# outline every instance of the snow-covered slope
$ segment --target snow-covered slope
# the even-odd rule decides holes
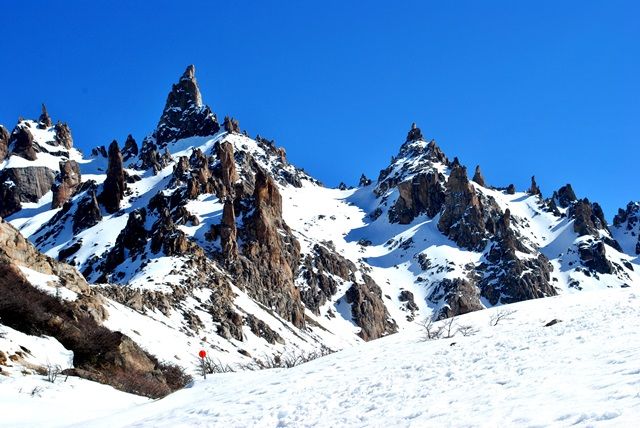
[[[77,426],[107,427],[144,426],[443,426],[635,426],[640,415],[640,377],[636,357],[640,351],[640,335],[636,326],[640,311],[640,299],[634,289],[609,289],[517,303],[507,308],[514,312],[494,326],[490,325],[493,317],[504,308],[496,308],[455,317],[453,332],[466,325],[478,331],[467,337],[458,332],[450,339],[421,341],[418,328],[338,352],[291,369],[278,369],[254,372],[220,374],[197,380],[193,386],[152,403],[131,406],[129,410],[81,422]],[[550,326],[544,326],[554,319],[560,321]],[[21,401],[31,399],[19,395]]]

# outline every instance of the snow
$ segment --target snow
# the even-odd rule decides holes
[[[98,417],[105,417],[118,411],[148,402],[148,399],[118,391],[111,387],[75,377],[58,376],[54,383],[47,381],[45,375],[28,374],[39,368],[40,372],[48,366],[64,369],[72,366],[73,353],[65,348],[57,341],[50,337],[30,336],[0,324],[0,351],[9,356],[25,355],[16,362],[9,360],[8,364],[0,366],[0,427],[48,427],[67,426],[81,421]]]
[[[213,375],[161,400],[144,404],[107,416],[81,422],[77,426],[105,427],[138,426],[170,427],[177,426],[315,426],[319,427],[354,426],[635,426],[640,415],[640,371],[636,362],[640,351],[640,333],[636,326],[640,310],[640,300],[634,291],[627,289],[611,289],[523,302],[507,307],[515,312],[495,326],[489,326],[491,317],[504,308],[494,308],[457,317],[455,326],[471,325],[479,331],[474,335],[427,341],[420,340],[420,330],[417,326],[402,333],[353,347],[293,368]],[[544,327],[552,319],[562,320],[553,326]]]

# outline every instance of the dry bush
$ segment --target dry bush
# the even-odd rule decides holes
[[[504,320],[505,321],[510,320],[512,319],[511,315],[512,315],[517,311],[515,310],[502,309],[497,311],[490,317],[489,325],[492,326],[497,326],[500,322]]]

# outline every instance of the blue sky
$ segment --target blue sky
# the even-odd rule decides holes
[[[40,103],[45,101],[53,118],[69,122],[77,145],[84,150],[133,134],[139,141],[155,127],[170,87],[189,63],[195,64],[204,99],[220,117],[232,114],[251,135],[259,133],[286,147],[289,159],[332,187],[343,181],[354,185],[362,172],[374,178],[397,151],[413,121],[418,123],[426,137],[435,139],[451,159],[456,155],[471,171],[479,163],[489,184],[500,186],[514,183],[519,190],[527,187],[534,173],[544,195],[570,181],[579,196],[600,202],[609,217],[630,200],[640,200],[637,177],[640,154],[640,4],[632,1],[546,1],[366,2],[344,1],[302,2],[195,1],[189,2],[97,1],[33,2],[3,1],[0,49],[3,59],[0,69],[0,122],[11,129],[19,116],[37,117]]]

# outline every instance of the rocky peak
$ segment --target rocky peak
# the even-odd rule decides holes
[[[4,126],[0,125],[0,162],[5,159],[6,155],[7,155],[8,149],[9,139],[10,135],[8,131]]]
[[[477,165],[475,169],[474,175],[472,179],[472,181],[473,181],[479,185],[485,187],[485,180],[482,174],[480,167],[480,165]]]
[[[531,179],[531,184],[529,189],[528,192],[530,195],[534,195],[541,196],[541,191],[535,180],[535,176],[532,176]]]
[[[49,128],[53,125],[52,121],[47,111],[45,104],[43,102],[42,106],[42,110],[38,120],[38,128],[43,129]]]
[[[126,139],[122,152],[123,160],[125,162],[132,158],[136,157],[138,154],[138,146],[135,140],[131,134],[129,134]]]
[[[377,196],[382,196],[390,189],[394,187],[399,183],[410,179],[413,175],[418,173],[435,172],[441,172],[450,164],[443,151],[439,148],[434,139],[427,143],[423,139],[404,142],[397,156],[393,157],[390,165],[379,172],[378,183],[374,191]]]
[[[412,142],[416,141],[423,140],[423,136],[421,132],[420,128],[418,128],[415,122],[411,124],[411,128],[407,135],[406,142]]]
[[[640,254],[640,202],[629,202],[625,209],[619,209],[613,220],[613,224],[615,232],[622,235],[619,240],[624,247],[624,250],[629,254]]]
[[[168,97],[156,130],[153,134],[153,141],[149,139],[148,144],[156,144],[162,147],[172,141],[193,136],[203,136],[212,135],[219,131],[220,127],[215,116],[209,107],[202,104],[201,94],[195,76],[195,66],[189,65],[177,83],[173,85]]]
[[[571,184],[566,184],[556,191],[554,191],[552,198],[560,208],[566,208],[570,206],[574,202],[578,200],[573,189],[572,188]]]
[[[235,119],[231,117],[227,116],[225,116],[223,123],[223,128],[226,132],[231,133],[240,134],[241,132],[239,126],[239,122]]]
[[[100,200],[108,213],[114,213],[120,209],[120,203],[123,198],[126,187],[122,155],[115,139],[110,145],[108,151],[108,162],[107,175],[103,185],[103,190],[100,196]]]
[[[614,216],[613,223],[615,227],[624,227],[628,230],[633,230],[640,220],[640,202],[629,202],[625,209],[619,209],[617,214]]]
[[[370,185],[372,182],[372,180],[367,177],[363,172],[359,180],[359,187],[364,187]]]

